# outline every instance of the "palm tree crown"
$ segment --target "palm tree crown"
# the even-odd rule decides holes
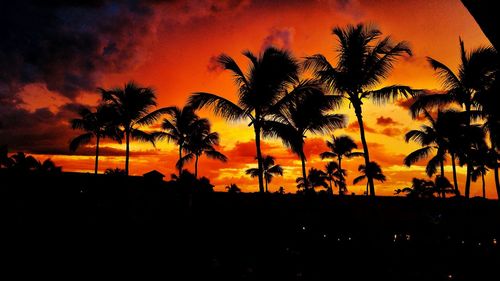
[[[272,180],[275,175],[279,175],[282,176],[283,174],[283,168],[278,164],[275,165],[275,159],[272,155],[268,155],[264,157],[263,162],[263,171],[265,182],[265,188],[266,194],[268,191],[268,185]],[[246,174],[251,176],[252,177],[258,177],[259,172],[258,168],[251,168],[246,170]]]

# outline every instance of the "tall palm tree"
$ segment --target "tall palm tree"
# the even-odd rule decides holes
[[[69,145],[70,151],[76,151],[79,147],[87,144],[91,142],[94,137],[96,139],[95,146],[95,166],[94,173],[97,174],[98,172],[99,147],[101,139],[106,138],[110,138],[121,143],[122,136],[113,118],[115,117],[113,108],[101,105],[97,107],[96,111],[93,112],[87,108],[81,109],[79,113],[80,117],[70,120],[72,129],[78,129],[87,132],[72,139]]]
[[[337,161],[336,163],[335,161],[330,161],[332,162],[328,162],[325,166],[325,172],[327,179],[329,182],[329,190],[328,190],[330,194],[333,194],[333,190],[332,181],[336,187],[338,187],[339,191],[339,195],[340,195],[344,194],[347,190],[345,180],[346,171],[341,169],[340,170],[340,166]]]
[[[430,125],[422,125],[420,130],[412,130],[406,133],[405,138],[405,142],[413,141],[418,143],[422,148],[415,150],[405,157],[404,164],[409,167],[419,161],[428,158],[431,154],[435,152],[435,155],[428,161],[426,168],[426,172],[429,177],[432,177],[437,171],[437,167],[440,167],[440,176],[444,179],[444,162],[446,159],[446,154],[448,149],[449,143],[445,136],[444,131],[448,124],[444,121],[449,119],[444,118],[446,112],[439,111],[437,119],[434,119],[428,111],[424,110],[423,112]]]
[[[331,150],[320,153],[321,159],[336,158],[337,160],[339,170],[342,171],[342,160],[344,157],[349,158],[365,155],[361,152],[353,152],[352,149],[357,149],[357,145],[352,138],[346,135],[342,135],[338,137],[332,136],[332,141],[326,141],[327,147]],[[345,184],[345,177],[344,180],[344,186]]]
[[[302,177],[296,178],[297,188],[302,189],[306,192],[310,190],[311,191],[315,191],[313,190],[317,187],[322,187],[326,189],[330,188],[329,187],[327,181],[326,183],[327,178],[326,174],[322,171],[314,168],[310,168],[308,172],[307,180]]]
[[[175,142],[178,146],[179,159],[178,164],[179,176],[182,171],[182,161],[180,161],[183,157],[182,153],[185,145],[189,142],[190,136],[198,131],[205,131],[210,126],[208,120],[204,118],[200,118],[195,112],[193,108],[189,106],[184,106],[182,109],[177,107],[169,107],[165,109],[166,113],[169,118],[164,118],[162,122],[162,128],[165,132],[158,133],[158,139],[166,138],[169,141]]]
[[[325,95],[322,87],[315,82],[311,81],[304,81],[291,91],[289,96],[292,97],[288,103],[273,115],[273,120],[265,121],[264,130],[264,136],[277,137],[281,139],[283,143],[299,156],[302,164],[302,178],[305,179],[307,188],[306,159],[304,148],[306,133],[317,134],[324,134],[333,132],[333,130],[345,127],[346,121],[346,116],[341,114],[334,114],[330,113],[331,109],[339,106],[338,97],[330,95]]]
[[[348,101],[353,106],[359,126],[366,167],[370,162],[369,152],[365,134],[362,112],[363,101],[368,98],[372,99],[376,104],[381,104],[398,98],[412,96],[420,92],[414,90],[407,86],[394,85],[375,90],[374,87],[389,75],[395,61],[405,54],[411,55],[411,51],[406,41],[392,43],[389,36],[382,38],[382,31],[370,25],[359,24],[355,26],[349,24],[346,28],[335,27],[332,32],[338,39],[338,62],[334,67],[321,53],[306,58],[305,68],[313,68],[315,76],[327,86],[332,92]],[[372,177],[368,176],[368,183],[371,195],[375,197],[375,190]]]
[[[216,132],[211,132],[209,123],[206,126],[190,133],[188,141],[184,144],[184,148],[187,154],[182,157],[177,163],[177,168],[181,169],[184,164],[193,160],[195,160],[195,168],[194,175],[197,180],[198,173],[198,165],[199,157],[203,155],[203,154],[209,158],[218,160],[223,162],[227,162],[227,157],[223,154],[216,150],[215,146],[219,145],[219,134]]]
[[[150,142],[155,145],[156,134],[143,131],[140,128],[144,126],[151,125],[158,120],[161,115],[168,112],[168,108],[163,108],[151,111],[157,105],[155,92],[151,87],[142,87],[132,81],[125,84],[123,88],[104,89],[100,88],[101,95],[104,103],[114,108],[116,115],[117,123],[125,137],[126,146],[125,173],[129,175],[130,140],[134,139],[139,141]]]
[[[283,169],[279,164],[275,164],[275,159],[272,155],[268,155],[264,157],[263,162],[263,171],[265,183],[265,191],[267,194],[268,190],[268,185],[272,180],[275,175],[279,175],[282,176],[283,174]],[[252,177],[258,177],[259,172],[258,168],[251,168],[246,170],[246,174],[251,176]]]
[[[361,175],[353,179],[353,184],[357,184],[359,182],[363,180],[372,178],[381,182],[385,182],[386,178],[381,169],[380,165],[373,161],[366,165],[363,164],[358,167],[358,171],[362,174]],[[368,196],[368,181],[367,184],[367,188],[366,193]]]
[[[261,148],[261,133],[263,122],[277,107],[281,106],[283,99],[286,99],[288,87],[297,82],[299,66],[297,61],[291,55],[288,51],[280,50],[270,47],[258,56],[249,51],[243,52],[243,55],[249,59],[251,64],[247,73],[244,73],[234,60],[234,59],[226,55],[219,56],[218,61],[224,68],[232,73],[237,86],[238,102],[234,103],[226,98],[210,93],[195,93],[189,99],[189,104],[195,108],[210,107],[214,113],[230,121],[249,120],[249,126],[253,126],[255,136],[256,150],[259,173],[258,177],[259,183],[259,191],[264,192],[263,168]]]
[[[478,117],[474,113],[479,103],[479,98],[482,92],[486,92],[491,84],[495,71],[497,67],[496,52],[492,47],[480,47],[469,52],[465,51],[464,42],[459,38],[460,47],[461,61],[458,70],[459,70],[457,75],[447,66],[443,63],[428,56],[428,61],[441,80],[445,93],[443,94],[431,94],[422,96],[412,105],[411,109],[414,115],[418,114],[421,110],[433,107],[448,105],[453,103],[461,105],[467,117],[466,126],[470,126],[473,121]],[[466,160],[467,167],[465,189],[465,197],[469,199],[471,175],[473,167],[470,158]]]

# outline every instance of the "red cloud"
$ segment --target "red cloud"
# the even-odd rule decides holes
[[[345,130],[349,132],[359,132],[359,126],[358,122],[353,122],[349,124]],[[375,133],[377,133],[378,132],[374,129],[370,127],[365,123],[364,124],[364,128],[366,132]]]
[[[395,125],[400,125],[400,123],[395,121],[390,117],[387,117],[381,116],[377,118],[377,124],[382,126]]]

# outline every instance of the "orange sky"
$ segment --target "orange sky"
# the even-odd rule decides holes
[[[247,49],[258,53],[266,42],[289,49],[298,57],[320,53],[325,55],[333,63],[335,59],[335,41],[331,33],[331,27],[350,23],[373,22],[387,35],[392,35],[395,40],[408,40],[415,55],[397,63],[393,72],[385,84],[404,84],[416,88],[439,89],[440,85],[424,58],[429,55],[456,69],[459,56],[458,36],[462,37],[468,49],[489,43],[476,23],[458,0],[432,1],[347,1],[319,0],[315,1],[292,1],[288,4],[258,4],[247,0],[235,8],[214,12],[203,6],[187,9],[181,5],[158,6],[148,30],[136,52],[136,62],[132,67],[103,76],[100,86],[107,87],[120,85],[131,79],[156,89],[160,106],[183,105],[191,92],[202,91],[216,93],[235,101],[235,88],[229,73],[223,72],[212,64],[210,59],[221,53],[231,55],[243,68],[248,64],[240,52]],[[405,155],[417,148],[416,144],[406,144],[403,139],[404,132],[419,127],[419,123],[412,120],[405,109],[396,105],[377,107],[368,102],[364,107],[366,126],[372,129],[366,134],[372,159],[381,164],[388,181],[376,184],[377,195],[391,195],[396,188],[408,186],[412,177],[425,177],[424,166],[404,167],[402,161]],[[229,163],[220,163],[204,158],[200,160],[200,175],[209,177],[216,186],[215,190],[223,190],[225,185],[236,183],[245,191],[258,191],[257,180],[248,178],[244,173],[245,169],[255,166],[254,156],[253,131],[243,122],[239,124],[229,124],[212,116],[209,112],[201,111],[200,115],[211,118],[214,130],[221,134],[221,149],[229,158]],[[150,145],[133,143],[130,171],[135,175],[156,169],[168,175],[173,172],[176,159],[176,148],[171,144],[159,143],[155,149]],[[300,174],[300,161],[276,140],[267,140],[262,153],[274,155],[285,170],[284,178],[275,178],[270,185],[270,191],[276,191],[282,184],[287,192],[295,192],[295,178]],[[69,99],[46,90],[43,84],[32,84],[25,87],[21,95],[25,102],[24,107],[30,110],[46,106],[54,110]],[[50,157],[66,171],[91,171],[93,167],[93,156],[41,155],[39,157]],[[318,154],[326,149],[323,141],[329,136],[309,136],[306,140],[307,166],[320,168],[327,164],[319,159]],[[123,166],[124,158],[116,156],[102,156],[100,163],[101,171],[107,168]],[[346,160],[345,166],[348,170],[348,184],[357,174],[357,167],[362,160]],[[85,93],[76,99],[80,102],[95,104],[99,96],[93,93]],[[346,133],[359,142],[359,131],[347,128],[334,133],[338,135]],[[496,197],[492,176],[487,176],[487,192],[489,197]],[[349,191],[362,194],[366,185],[361,182],[358,186],[348,185]],[[349,114],[349,123],[355,122],[352,110],[346,106],[339,112]],[[472,185],[472,196],[481,194],[479,182]],[[459,180],[463,182],[465,169],[459,168]],[[451,180],[451,166],[446,166],[446,174]],[[104,144],[111,147],[124,148],[116,144]],[[387,122],[376,121],[383,116]]]

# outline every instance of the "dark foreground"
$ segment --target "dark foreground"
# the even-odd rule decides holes
[[[71,280],[78,276],[96,279],[106,278],[135,277],[140,280],[156,279],[171,280],[500,280],[500,244],[500,209],[497,201],[470,200],[466,202],[457,199],[424,201],[412,201],[405,198],[328,197],[322,196],[301,197],[289,195],[274,195],[211,193],[196,192],[192,197],[181,188],[173,185],[149,183],[140,178],[100,177],[69,175],[2,177],[0,186],[1,254],[0,275],[16,276],[17,280],[26,275]]]

